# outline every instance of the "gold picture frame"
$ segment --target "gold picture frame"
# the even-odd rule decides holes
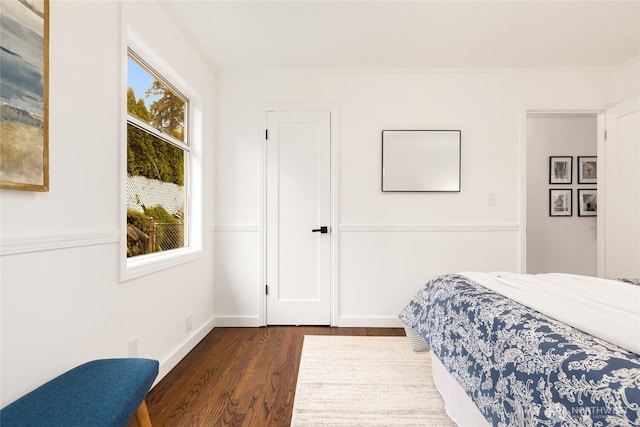
[[[0,11],[3,17],[2,37],[0,41],[0,51],[2,66],[0,70],[2,89],[0,93],[0,129],[2,136],[0,143],[0,188],[34,191],[49,191],[49,143],[48,139],[49,117],[49,0],[1,0]]]

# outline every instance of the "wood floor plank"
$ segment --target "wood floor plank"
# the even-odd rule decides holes
[[[215,328],[170,372],[151,390],[147,398],[147,404],[152,422],[155,427],[235,426],[249,427],[290,426],[298,370],[304,335],[402,336],[405,332],[399,328],[341,328],[302,326],[271,326],[260,328]],[[137,427],[133,419],[127,427]]]

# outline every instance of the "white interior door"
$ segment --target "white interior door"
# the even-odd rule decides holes
[[[598,181],[599,197],[605,201],[598,206],[598,215],[603,224],[604,240],[604,271],[602,276],[610,278],[640,278],[640,98],[608,109],[605,116],[607,137],[601,150],[604,160],[598,163],[598,176],[605,179]]]
[[[266,262],[267,294],[266,315],[267,325],[329,325],[331,317],[330,308],[331,276],[330,139],[330,112],[307,111],[303,112],[267,112],[266,171]]]

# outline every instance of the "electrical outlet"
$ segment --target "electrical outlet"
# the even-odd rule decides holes
[[[192,315],[190,314],[189,313],[186,317],[186,331],[187,333],[191,331],[192,327]]]
[[[138,352],[139,348],[138,343],[138,337],[134,337],[128,341],[128,356],[134,358],[138,357]]]
[[[487,202],[488,200],[488,206],[495,206],[496,204],[496,194],[494,193],[488,193],[488,197]]]

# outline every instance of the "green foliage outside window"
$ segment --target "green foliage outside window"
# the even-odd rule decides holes
[[[184,141],[185,102],[172,91],[164,86],[160,81],[156,79],[145,93],[146,97],[158,98],[150,104],[150,116],[148,120],[154,126],[166,133],[170,134],[180,141]]]
[[[135,233],[136,239],[128,238],[127,243],[127,256],[134,256],[152,252],[157,252],[179,248],[184,245],[184,225],[181,219],[173,216],[166,211],[160,204],[153,207],[144,209],[144,213],[131,209],[127,209],[127,223],[128,227],[135,227],[131,230],[128,229],[128,233]]]
[[[177,147],[128,123],[127,128],[127,173],[131,176],[144,176],[148,178],[176,184],[180,186],[184,185],[184,151]],[[136,101],[134,90],[130,87],[127,92],[127,107],[129,112],[140,118],[153,124],[154,120],[146,119],[153,116],[147,109],[142,98]],[[184,128],[179,129],[173,129],[171,133],[184,134]],[[156,120],[161,121],[166,120],[158,116]],[[159,111],[153,107],[154,103],[151,111]],[[166,123],[172,123],[168,119]]]

